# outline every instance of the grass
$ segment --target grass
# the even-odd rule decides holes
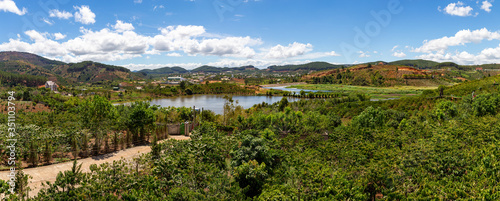
[[[320,90],[329,91],[337,93],[361,93],[369,95],[373,99],[382,99],[399,98],[407,96],[412,96],[421,94],[425,90],[433,90],[438,88],[436,87],[428,87],[406,86],[384,87],[376,87],[354,86],[349,85],[327,84],[305,84],[301,85],[297,85],[286,87],[289,88],[293,88],[311,90]]]

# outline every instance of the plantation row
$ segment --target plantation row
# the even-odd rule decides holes
[[[83,173],[76,162],[73,169],[62,173],[32,200],[273,200],[460,200],[465,199],[500,200],[500,166],[498,141],[500,134],[500,95],[497,88],[487,87],[493,85],[496,77],[426,92],[418,97],[409,97],[397,100],[373,102],[363,101],[338,103],[334,98],[317,99],[288,102],[286,98],[274,104],[259,104],[245,111],[227,96],[224,118],[208,113],[199,115],[201,124],[192,134],[190,141],[179,141],[171,140],[156,144],[158,135],[150,130],[141,134],[140,128],[136,130],[136,139],[147,139],[148,132],[153,142],[151,152],[132,162],[122,161],[91,166],[89,173]],[[142,115],[151,112],[154,121],[171,121],[171,115],[152,106],[147,107],[140,102],[131,107],[127,117],[120,117],[112,121],[130,125]],[[106,105],[106,100],[101,97],[95,97],[78,104],[90,108],[81,110],[81,115],[97,116],[101,113],[88,112]],[[90,119],[81,121],[82,128],[92,131],[94,122]],[[20,190],[17,195],[6,194],[12,201],[27,194]],[[20,187],[28,183],[29,177],[20,173]],[[452,94],[463,95],[461,99],[450,100],[443,98]],[[123,114],[121,108],[116,107],[117,114]],[[457,89],[464,90],[458,94]],[[474,91],[476,96],[469,95]]]

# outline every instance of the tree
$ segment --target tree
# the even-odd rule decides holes
[[[264,163],[259,164],[255,159],[250,161],[246,162],[239,166],[235,170],[235,179],[238,183],[240,187],[248,197],[252,197],[258,196],[261,192],[266,179],[268,176],[266,169],[266,164]]]
[[[289,102],[288,103],[288,99],[285,97],[283,97],[279,103],[279,111],[284,111],[285,107],[287,107]]]
[[[439,93],[439,97],[443,97],[445,88],[447,87],[443,85],[440,85],[438,88]]]
[[[109,100],[105,98],[98,95],[95,95],[94,97],[83,102],[81,107],[82,119],[82,123],[84,128],[88,128],[91,133],[95,139],[94,148],[92,153],[96,155],[98,154],[101,146],[101,141],[105,135],[107,135],[108,130],[114,122],[117,117],[116,110]]]
[[[154,128],[156,119],[153,107],[150,107],[150,103],[141,101],[140,102],[136,102],[131,105],[131,111],[128,118],[127,122],[127,126],[129,130],[132,134],[132,140],[134,144],[140,144],[145,142],[145,138],[148,133]]]

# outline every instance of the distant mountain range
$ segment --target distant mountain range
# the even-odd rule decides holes
[[[21,52],[0,52],[0,71],[25,75],[31,75],[45,77],[49,80],[55,81],[61,84],[65,84],[107,81],[123,80],[144,78],[145,74],[131,72],[129,69],[123,67],[108,65],[96,62],[87,61],[76,63],[66,63],[45,58],[34,54]]]
[[[22,52],[0,52],[0,71],[25,75],[31,75],[44,77],[62,84],[107,81],[115,81],[146,78],[151,77],[157,77],[171,74],[196,73],[252,72],[266,71],[267,72],[304,72],[329,70],[352,66],[353,65],[341,65],[324,62],[313,62],[304,64],[294,65],[270,66],[265,69],[259,69],[253,66],[229,67],[225,67],[203,66],[190,70],[180,67],[166,67],[155,69],[146,69],[134,72],[124,67],[109,65],[91,61],[87,61],[76,63],[67,63],[48,59],[34,54]],[[400,60],[387,63],[382,61],[372,62],[369,63],[376,64],[382,63],[392,65],[407,66],[424,69],[456,68],[460,70],[465,70],[478,68],[493,69],[500,69],[500,64],[489,64],[474,66],[459,65],[454,63],[448,62],[441,63],[425,60]]]

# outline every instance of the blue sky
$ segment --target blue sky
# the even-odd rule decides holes
[[[455,1],[405,0],[245,0],[70,0],[0,0],[0,17],[2,28],[0,32],[0,51],[24,51],[67,62],[76,62],[88,60],[123,66],[136,70],[147,68],[151,69],[168,66],[180,66],[190,69],[203,65],[226,66],[230,67],[248,65],[264,68],[270,65],[296,64],[314,61],[326,61],[332,63],[359,63],[378,60],[389,61],[404,59],[425,59],[437,61],[451,61],[462,64],[500,63],[500,26],[497,22],[500,17],[494,0],[473,1],[469,0]]]

